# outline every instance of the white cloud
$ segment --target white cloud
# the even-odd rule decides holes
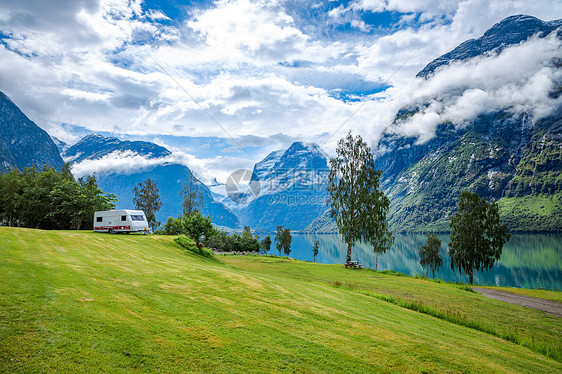
[[[153,20],[172,20],[167,16],[161,11],[159,10],[149,10],[147,13],[147,17],[148,17]]]
[[[216,58],[222,58],[235,61],[243,61],[249,58],[254,58],[260,60],[286,61],[298,56],[305,46],[308,36],[304,34],[294,26],[294,20],[284,12],[277,1],[222,0],[217,2],[215,7],[201,12],[196,12],[191,20],[187,21],[187,26],[198,34],[205,42],[206,53],[212,55]]]
[[[461,124],[471,119],[480,111],[508,107],[515,112],[530,110],[535,119],[547,115],[556,103],[546,94],[559,73],[545,63],[561,48],[552,39],[536,40],[507,50],[499,56],[479,59],[465,64],[454,64],[427,81],[414,79],[415,74],[433,59],[471,37],[478,37],[493,24],[512,14],[525,13],[547,20],[562,17],[562,2],[543,0],[534,1],[504,0],[423,1],[363,0],[333,9],[329,15],[302,23],[293,3],[284,1],[220,0],[200,8],[194,5],[181,19],[172,20],[160,11],[149,9],[141,0],[83,1],[58,0],[56,6],[40,0],[6,0],[0,3],[0,31],[9,36],[0,47],[0,88],[35,122],[59,138],[74,139],[60,124],[68,123],[92,130],[134,135],[214,136],[249,140],[252,135],[268,140],[280,134],[287,138],[325,143],[326,151],[334,149],[337,139],[350,129],[364,135],[374,146],[401,107],[423,103],[430,105],[408,122],[393,130],[429,139],[438,121],[451,120]],[[382,11],[405,12],[399,25],[382,33],[364,17],[366,13]],[[248,159],[223,159],[188,160],[205,175],[211,170],[224,174],[223,165],[248,165]],[[389,78],[390,89],[367,98],[361,95]],[[336,93],[346,91],[363,101],[342,100]],[[286,140],[264,145],[264,152],[285,144]],[[338,27],[346,23],[356,30],[340,32]],[[312,4],[315,13],[322,6]]]
[[[124,174],[126,175],[152,169],[158,166],[179,164],[187,167],[194,172],[195,175],[206,184],[210,184],[215,178],[219,181],[224,183],[229,175],[234,171],[238,169],[251,169],[254,161],[242,158],[221,156],[212,158],[199,158],[177,150],[174,150],[170,155],[159,158],[151,158],[140,155],[132,151],[116,151],[106,155],[98,159],[87,159],[72,165],[72,174],[77,178],[89,175],[107,173]]]
[[[101,101],[106,101],[113,95],[110,93],[90,92],[76,89],[66,88],[61,93],[68,96],[73,100],[85,100],[90,102]]]
[[[562,106],[562,99],[553,97],[549,94],[562,82],[562,71],[553,64],[562,54],[562,44],[555,34],[546,38],[533,38],[526,42],[507,48],[498,55],[483,56],[464,62],[455,62],[439,70],[431,79],[416,79],[408,92],[395,91],[396,99],[401,105],[422,108],[418,113],[404,121],[398,123],[391,131],[410,136],[420,136],[420,143],[433,137],[436,125],[449,121],[459,126],[473,120],[480,114],[504,110],[515,114],[528,113],[534,122],[552,114]]]
[[[165,164],[171,157],[159,158],[149,158],[139,155],[135,152],[131,151],[116,151],[97,159],[88,159],[76,164],[72,165],[72,172],[77,178],[96,173],[106,173],[111,172],[121,174],[129,174],[137,172],[141,170],[149,169],[159,165]]]

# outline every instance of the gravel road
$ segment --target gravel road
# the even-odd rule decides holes
[[[473,287],[473,289],[482,295],[489,298],[523,306],[547,312],[562,318],[562,303],[555,301],[547,300],[526,296],[516,294],[508,292],[485,288]]]

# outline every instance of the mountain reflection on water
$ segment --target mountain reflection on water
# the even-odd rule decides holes
[[[504,286],[526,288],[541,288],[551,290],[562,290],[562,234],[513,234],[509,242],[504,245],[501,260],[489,271],[475,272],[474,277],[475,284]],[[392,270],[410,275],[426,274],[419,263],[418,250],[426,241],[426,236],[422,234],[396,234],[393,248],[378,259],[378,270]],[[312,248],[315,240],[319,240],[320,248],[316,261],[322,263],[345,263],[347,245],[343,243],[339,235],[304,235],[294,234],[291,249],[291,256],[300,260],[313,261]],[[443,265],[435,276],[446,281],[468,283],[468,275],[451,270],[447,248],[449,241],[449,235],[438,235],[442,243],[440,253],[443,260]],[[354,247],[351,259],[360,261],[364,267],[375,268],[375,256],[371,247],[361,244]],[[276,253],[273,247],[271,253]]]

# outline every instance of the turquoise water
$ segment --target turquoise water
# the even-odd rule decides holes
[[[475,272],[474,277],[474,283],[478,284],[516,287],[525,288],[541,288],[551,290],[562,290],[562,234],[514,234],[509,242],[504,246],[501,259],[489,272]],[[392,249],[378,258],[378,270],[392,270],[410,275],[425,275],[424,269],[419,265],[418,248],[426,242],[426,236],[419,234],[397,234],[395,238],[395,243]],[[342,242],[339,235],[302,235],[294,234],[292,243],[290,256],[302,260],[313,261],[312,247],[316,238],[320,243],[320,249],[316,261],[322,263],[345,263],[347,245]],[[435,277],[447,281],[468,283],[468,276],[452,270],[446,248],[449,242],[449,235],[438,235],[442,242],[440,253],[443,260],[443,265]],[[375,268],[375,256],[371,247],[359,245],[353,248],[352,259],[360,261],[364,267]],[[271,253],[276,253],[273,246]]]

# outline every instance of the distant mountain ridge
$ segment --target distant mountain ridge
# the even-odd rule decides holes
[[[494,25],[483,34],[481,38],[467,40],[451,51],[437,58],[431,62],[418,73],[416,77],[426,77],[431,74],[437,69],[454,61],[465,61],[474,57],[479,56],[492,51],[498,53],[507,47],[524,41],[535,35],[541,37],[545,37],[558,29],[562,26],[562,19],[545,22],[535,17],[527,15],[515,15],[506,18]],[[560,36],[560,30],[558,32]]]
[[[58,169],[62,168],[64,163],[58,151],[57,147],[49,135],[32,121],[2,92],[0,92],[0,173],[8,172],[11,168],[16,167],[21,170],[26,167],[36,166],[40,169],[44,165],[52,166]]]
[[[153,143],[142,141],[135,141],[123,140],[113,137],[105,137],[97,133],[93,133],[86,136],[75,144],[67,148],[63,152],[65,161],[71,161],[74,163],[78,163],[87,159],[98,159],[114,152],[133,151],[138,154],[150,158],[159,158],[168,156],[172,153],[163,147]]]
[[[101,189],[108,193],[115,193],[118,197],[117,208],[133,208],[133,187],[149,178],[156,181],[162,203],[162,207],[156,215],[158,221],[163,223],[169,216],[176,217],[182,214],[180,191],[184,182],[191,176],[191,171],[187,166],[179,164],[172,159],[165,159],[172,154],[169,150],[153,143],[141,141],[123,141],[114,137],[107,137],[97,134],[90,134],[65,150],[63,156],[75,167],[80,166],[80,163],[101,160],[109,162],[122,156],[125,157],[126,169],[122,169],[118,166],[109,169],[101,167],[96,173],[97,180]],[[237,228],[239,224],[238,218],[231,210],[213,199],[211,192],[202,182],[198,181],[198,185],[203,195],[202,213],[211,216],[214,224],[231,228]],[[134,160],[126,158],[131,156],[140,156],[152,162],[145,165],[141,164],[134,166]]]

